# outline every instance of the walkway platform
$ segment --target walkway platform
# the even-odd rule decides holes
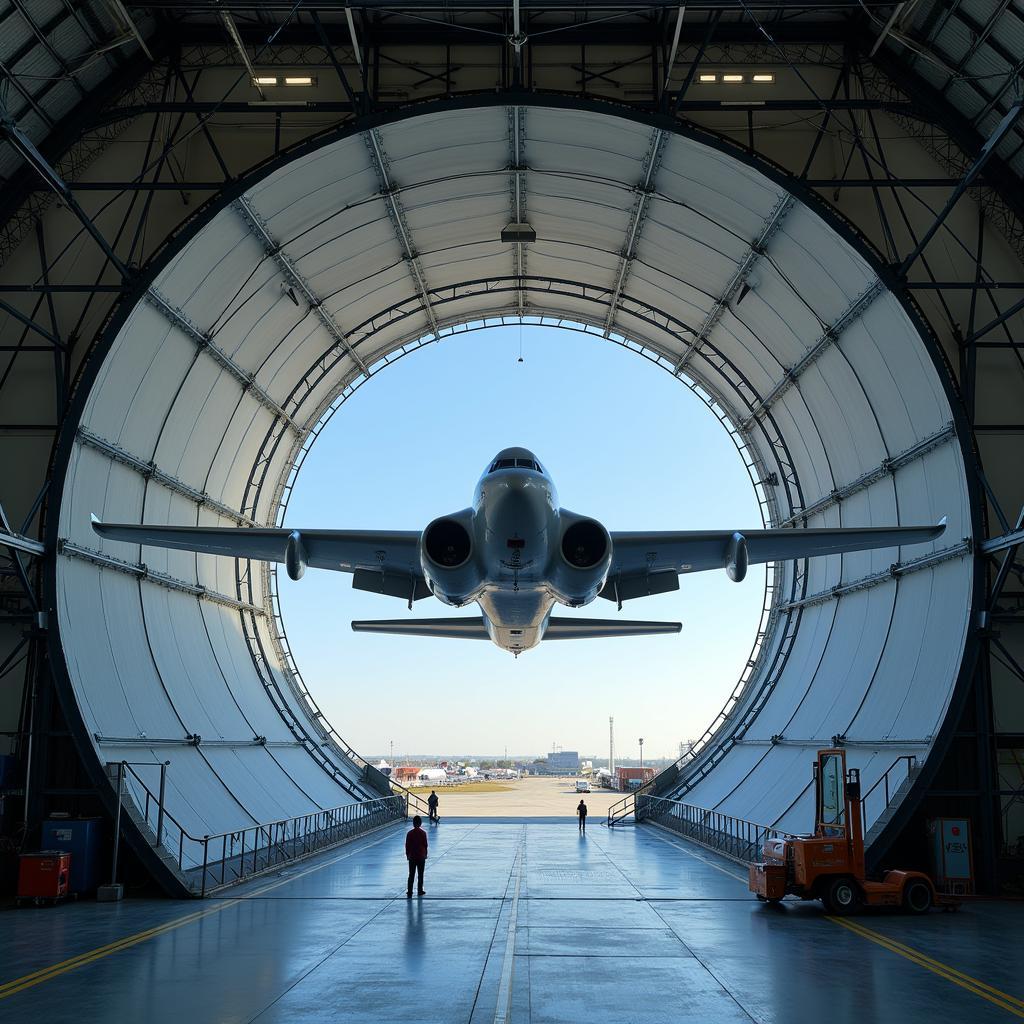
[[[827,917],[817,903],[763,907],[747,893],[743,869],[653,826],[608,829],[594,822],[584,839],[572,821],[496,822],[492,819],[448,819],[431,829],[425,897],[406,901],[402,824],[201,903],[132,899],[119,905],[81,904],[0,912],[0,1021],[61,1023],[290,1024],[297,1022],[516,1024],[678,1024],[682,1022],[867,1022],[1006,1021],[1024,1016],[1024,904],[979,902],[922,918],[876,912],[841,921]]]

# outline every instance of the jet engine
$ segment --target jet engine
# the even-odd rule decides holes
[[[606,528],[599,521],[560,509],[561,532],[557,551],[552,559],[550,582],[554,595],[559,602],[571,607],[580,607],[591,602],[604,586],[612,560],[612,540]]]
[[[440,517],[429,524],[423,532],[420,542],[420,558],[423,574],[433,594],[444,603],[458,607],[473,600],[483,580],[483,572],[477,561],[473,533],[473,510],[467,509],[452,515]]]

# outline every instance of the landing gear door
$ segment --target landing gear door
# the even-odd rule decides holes
[[[841,750],[825,750],[819,752],[816,768],[817,794],[817,833],[822,836],[842,836],[846,834],[845,795],[845,752]]]

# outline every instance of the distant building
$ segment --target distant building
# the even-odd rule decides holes
[[[546,767],[549,772],[575,772],[579,770],[580,760],[578,751],[559,751],[548,754],[546,760]]]
[[[408,784],[417,780],[420,770],[417,766],[398,766],[393,769],[391,777],[396,781],[403,784]]]
[[[649,766],[639,767],[617,766],[615,770],[615,789],[626,792],[639,788],[654,778],[655,769]]]

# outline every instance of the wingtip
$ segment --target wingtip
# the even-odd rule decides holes
[[[101,527],[103,524],[100,518],[94,513],[90,513],[90,523],[92,528],[95,532],[99,532],[98,527]]]

